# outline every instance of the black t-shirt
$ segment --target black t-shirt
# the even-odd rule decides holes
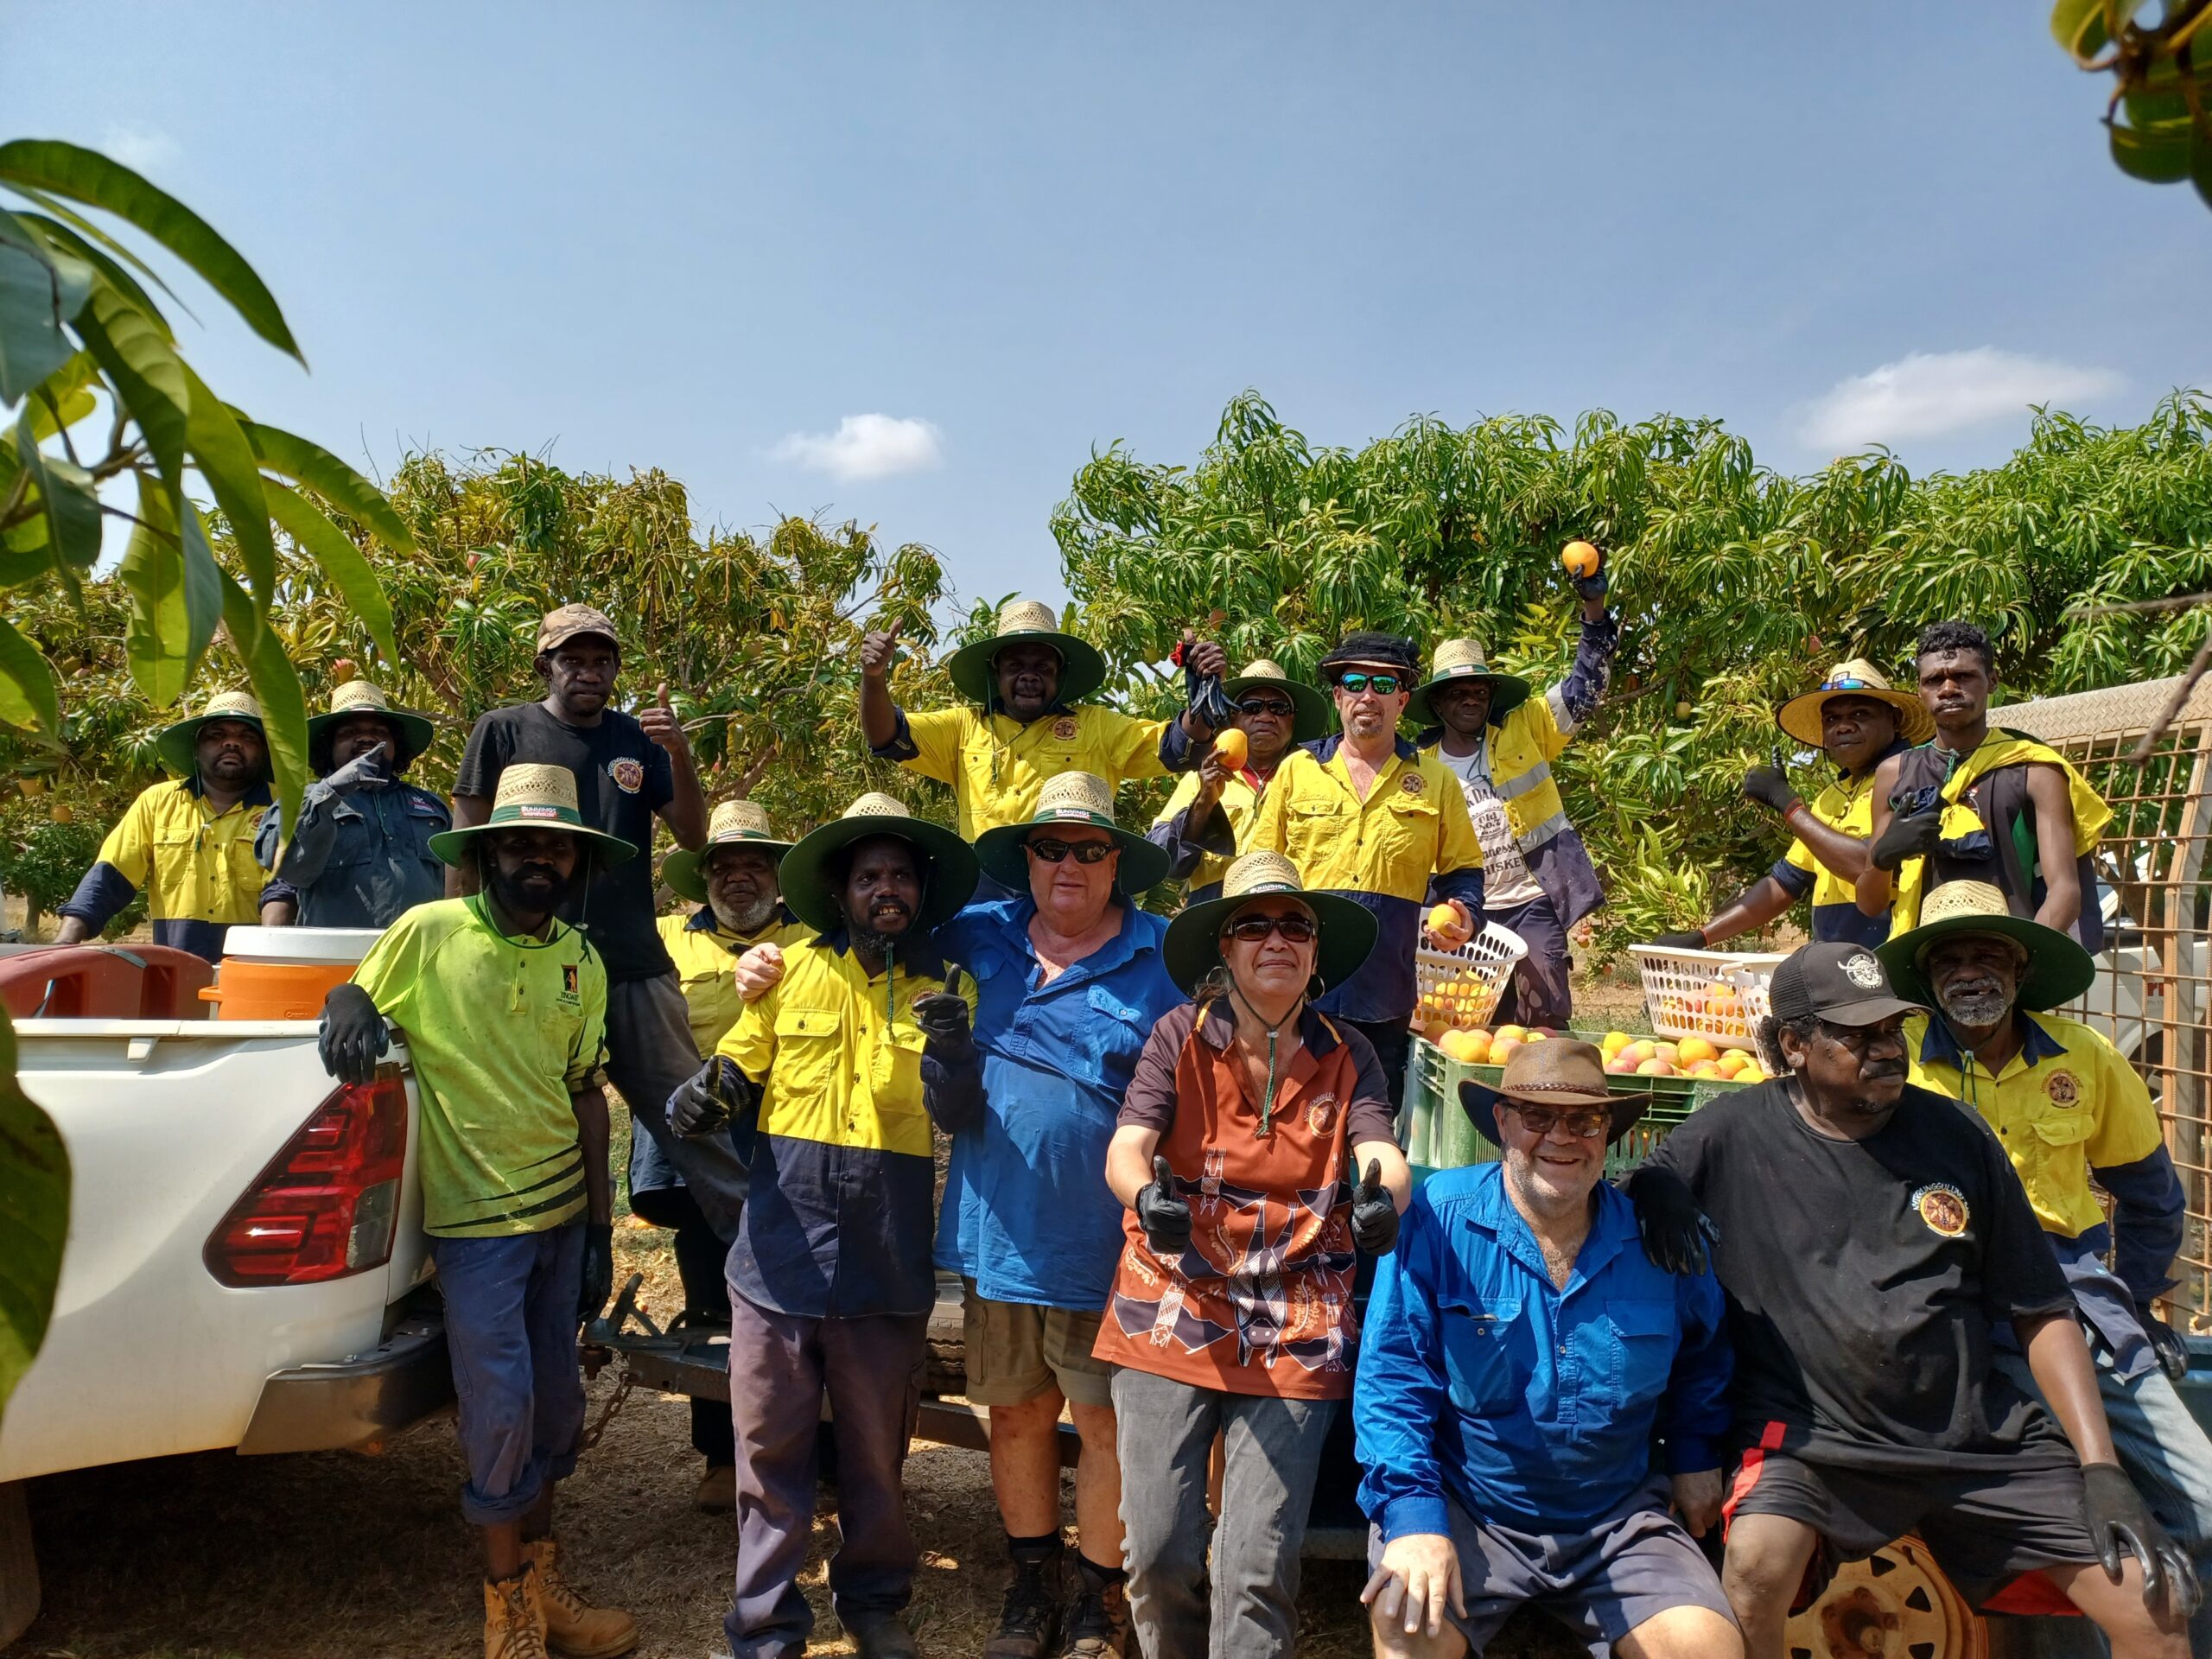
[[[636,855],[593,882],[581,906],[563,907],[563,919],[579,924],[604,961],[610,985],[672,972],[672,963],[658,935],[653,906],[652,847],[656,810],[673,798],[673,779],[669,755],[646,738],[637,721],[626,713],[606,709],[595,727],[575,727],[557,720],[539,702],[493,709],[479,717],[470,734],[455,779],[454,793],[492,800],[505,767],[515,762],[557,765],[569,770],[577,779],[580,814],[585,826],[620,838],[637,849]]]
[[[1713,1265],[1726,1295],[1736,1363],[1734,1400],[1738,1432],[1747,1447],[1764,1445],[1816,1461],[1903,1474],[1938,1470],[1962,1472],[2063,1465],[2073,1457],[2054,1418],[1992,1368],[1992,1331],[2002,1321],[2069,1311],[2074,1304],[2054,1253],[1999,1141],[1978,1117],[1947,1097],[1911,1086],[1882,1130],[1860,1141],[1832,1140],[1808,1126],[1777,1079],[1705,1107],[1662,1141],[1650,1161],[1681,1175],[1722,1231]]]

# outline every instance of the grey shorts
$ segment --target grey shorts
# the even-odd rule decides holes
[[[1611,1513],[1573,1535],[1537,1535],[1477,1522],[1455,1498],[1446,1496],[1450,1528],[1461,1569],[1466,1613],[1450,1618],[1478,1656],[1520,1605],[1531,1602],[1586,1642],[1614,1644],[1636,1627],[1675,1607],[1707,1608],[1732,1624],[1736,1620],[1716,1574],[1698,1546],[1668,1512],[1669,1484],[1662,1479],[1651,1484]],[[1379,1529],[1370,1529],[1370,1565],[1379,1566],[1382,1548]]]

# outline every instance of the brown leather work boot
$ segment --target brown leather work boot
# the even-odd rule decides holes
[[[537,1592],[537,1587],[533,1572],[527,1564],[521,1574],[505,1581],[485,1580],[485,1659],[547,1659],[544,1611]]]
[[[633,1649],[639,1640],[634,1621],[626,1611],[590,1606],[566,1580],[558,1563],[558,1546],[550,1537],[524,1544],[524,1556],[531,1564],[543,1614],[546,1644],[552,1653],[571,1659],[612,1659]]]

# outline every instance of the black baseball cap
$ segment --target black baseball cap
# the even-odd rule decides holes
[[[1398,669],[1409,677],[1406,689],[1410,690],[1410,678],[1418,673],[1415,643],[1407,637],[1382,632],[1355,631],[1347,633],[1340,643],[1324,658],[1319,667],[1324,682],[1332,682],[1339,671],[1366,666]]]
[[[1815,1017],[1841,1027],[1874,1026],[1896,1014],[1929,1012],[1923,1006],[1896,996],[1885,965],[1872,951],[1850,942],[1807,944],[1776,967],[1769,984],[1770,1013],[1783,1024],[1790,1025]]]

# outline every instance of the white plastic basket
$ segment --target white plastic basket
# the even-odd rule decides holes
[[[1417,1013],[1426,1015],[1433,1010],[1432,998],[1442,994],[1446,985],[1465,988],[1454,992],[1456,1007],[1435,1009],[1447,1023],[1465,1028],[1488,1024],[1514,968],[1527,954],[1527,945],[1520,936],[1494,922],[1487,923],[1463,945],[1449,952],[1422,945],[1416,950]]]
[[[1649,1028],[1658,1035],[1675,1038],[1700,1037],[1720,1044],[1750,1048],[1752,1024],[1769,1012],[1768,983],[1774,968],[1785,959],[1785,953],[1747,953],[1674,949],[1641,944],[1629,947],[1640,971]]]

